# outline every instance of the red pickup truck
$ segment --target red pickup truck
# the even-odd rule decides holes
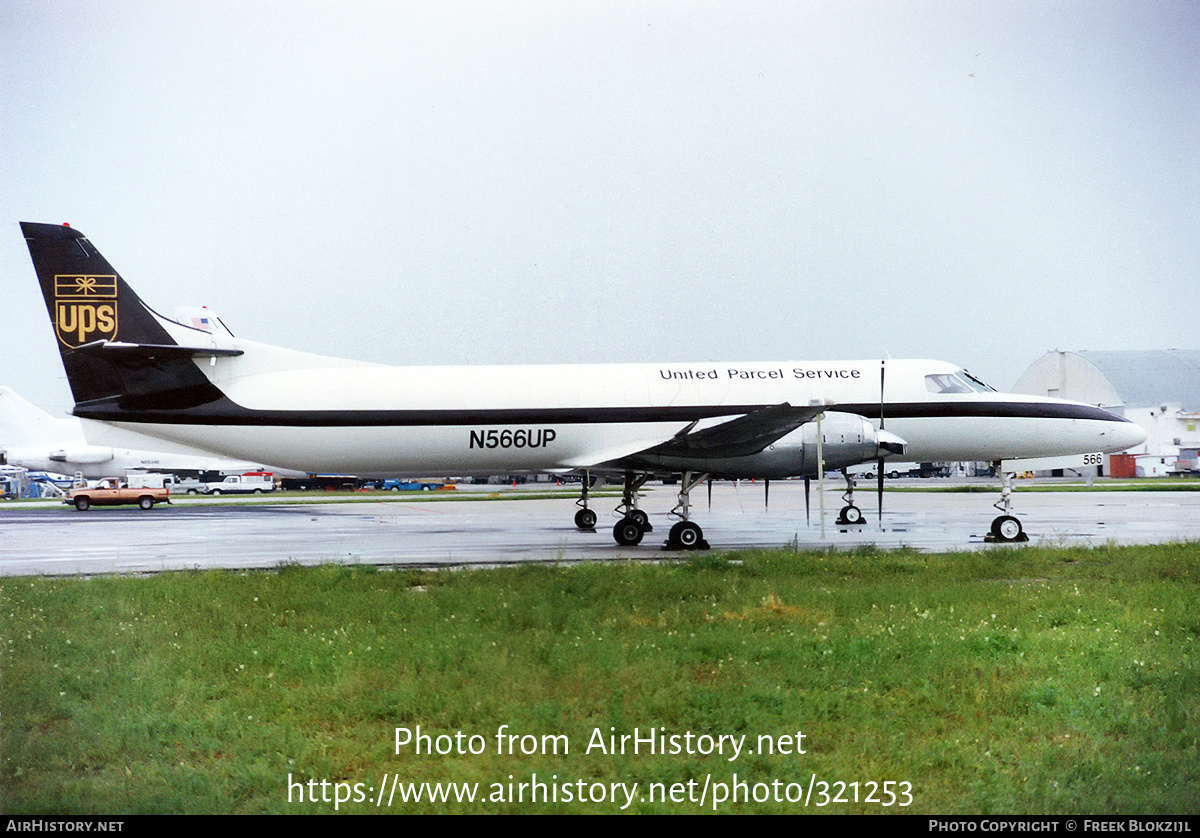
[[[63,502],[74,505],[78,511],[85,511],[93,505],[115,505],[137,503],[142,509],[149,510],[156,503],[163,502],[170,503],[168,488],[137,487],[131,488],[115,479],[109,478],[98,482],[96,486],[75,489],[71,490]]]

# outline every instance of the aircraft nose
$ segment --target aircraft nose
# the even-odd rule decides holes
[[[1129,421],[1114,416],[1114,420],[1104,432],[1105,442],[1105,450],[1109,452],[1120,452],[1141,444],[1148,438],[1146,431],[1138,425]]]

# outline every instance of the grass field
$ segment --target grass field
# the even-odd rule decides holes
[[[381,571],[370,567],[284,567],[275,572],[163,574],[144,578],[0,579],[0,809],[7,813],[550,812],[811,812],[1196,814],[1200,803],[1200,544],[1084,549],[1009,549],[932,555],[904,552],[702,554],[685,563],[522,567],[464,572]]]

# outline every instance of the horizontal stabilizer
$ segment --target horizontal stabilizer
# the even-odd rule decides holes
[[[225,349],[213,347],[189,347],[176,345],[152,344],[140,344],[102,340],[76,346],[70,351],[94,354],[100,356],[154,359],[226,356],[239,356],[245,353],[241,349]]]

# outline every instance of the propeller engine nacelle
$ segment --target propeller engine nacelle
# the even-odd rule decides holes
[[[818,474],[818,424],[815,420],[804,424],[754,455],[726,458],[699,458],[668,456],[646,458],[665,470],[706,472],[717,478],[752,478],[775,479]],[[906,444],[904,440],[884,430],[878,430],[861,415],[827,411],[820,422],[821,444],[825,472],[905,453]]]

